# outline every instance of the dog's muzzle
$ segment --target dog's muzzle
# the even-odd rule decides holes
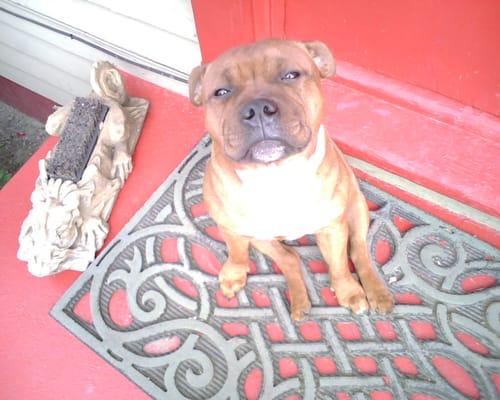
[[[268,163],[279,160],[289,154],[292,149],[287,144],[283,136],[283,131],[280,121],[280,112],[278,104],[272,100],[263,98],[258,98],[247,103],[240,109],[240,119],[241,123],[246,129],[250,137],[248,151],[245,158],[250,161]]]

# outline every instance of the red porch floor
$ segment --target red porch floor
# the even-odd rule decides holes
[[[1,242],[0,261],[4,271],[0,285],[1,312],[0,359],[0,398],[13,399],[78,399],[93,398],[112,399],[131,398],[138,399],[149,397],[93,352],[78,341],[47,314],[51,308],[80,274],[71,272],[43,279],[35,278],[29,275],[24,264],[16,259],[17,242],[20,226],[30,207],[29,199],[37,174],[37,162],[54,144],[56,140],[50,139],[0,193],[0,232]],[[135,78],[127,76],[127,88],[132,95],[149,99],[151,106],[134,157],[134,170],[120,194],[110,220],[108,243],[203,136],[202,113],[193,108],[187,99]],[[442,146],[453,137],[453,131],[460,128],[432,120],[421,114],[403,109],[397,116],[408,136],[399,143],[383,142],[383,129],[373,131],[382,142],[375,150],[358,145],[351,147],[347,133],[355,125],[364,126],[368,116],[375,112],[377,118],[399,110],[396,106],[336,83],[328,83],[326,88],[327,96],[333,100],[329,110],[328,127],[346,152],[376,163],[381,161],[384,146],[392,147],[395,155],[393,160],[394,172],[399,172],[398,167],[408,170],[433,157],[431,153],[410,155],[405,159],[397,159],[403,155],[400,148],[409,147],[410,138],[418,143],[418,131],[409,128],[418,121],[428,124],[426,129],[438,131],[448,136]],[[448,194],[464,201],[471,200],[471,196],[477,189],[481,194],[472,203],[479,209],[492,213],[498,212],[498,172],[485,165],[483,185],[472,190],[467,187],[467,179],[474,183],[474,175],[461,181],[460,174],[443,175],[452,180],[439,187],[435,180],[429,184],[429,176],[440,169],[439,165],[426,165],[424,174],[416,168],[409,172],[419,182],[437,190],[446,186],[452,188]],[[442,208],[423,203],[413,197],[414,202],[497,246],[500,242],[500,232],[446,212]],[[495,166],[499,142],[489,139],[490,146],[483,146],[484,141],[474,141],[474,152],[478,151]],[[460,154],[455,153],[452,162],[468,156],[471,150],[459,145]],[[362,137],[361,142],[369,143],[374,137]],[[340,112],[351,109],[350,114]],[[374,123],[384,121],[368,119]]]

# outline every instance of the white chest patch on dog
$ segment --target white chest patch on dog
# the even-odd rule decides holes
[[[265,165],[260,168],[248,170],[241,170],[237,172],[242,182],[241,190],[238,194],[239,199],[238,215],[232,215],[236,220],[237,231],[241,234],[264,240],[270,240],[277,237],[283,237],[290,240],[299,238],[306,234],[312,234],[327,226],[341,212],[332,199],[332,187],[325,187],[324,181],[318,177],[317,171],[325,155],[326,137],[325,130],[321,126],[315,151],[308,159],[301,156],[292,156],[276,164]],[[250,202],[243,200],[250,198],[254,200]]]

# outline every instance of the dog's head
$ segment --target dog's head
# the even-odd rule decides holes
[[[196,67],[190,75],[189,84],[190,99],[195,106],[205,106],[205,125],[213,140],[231,160],[241,163],[255,162],[262,163],[274,162],[305,149],[319,129],[323,112],[323,99],[320,86],[320,79],[333,75],[335,71],[335,64],[332,54],[323,42],[302,42],[279,40],[267,40],[230,50],[209,64]]]

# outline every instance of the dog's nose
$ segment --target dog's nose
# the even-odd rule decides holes
[[[276,103],[270,100],[266,99],[257,99],[248,103],[242,108],[241,113],[241,117],[243,122],[252,123],[261,119],[264,121],[273,118],[278,112],[278,107]]]

